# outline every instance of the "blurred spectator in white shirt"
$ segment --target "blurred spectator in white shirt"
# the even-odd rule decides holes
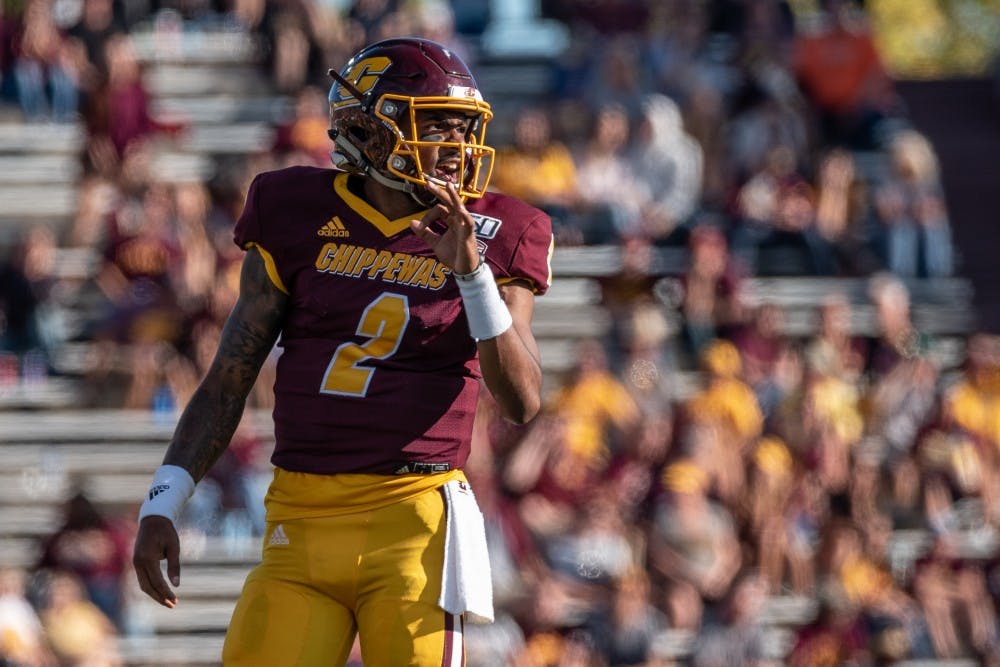
[[[641,119],[636,129],[631,158],[638,180],[645,189],[641,212],[644,230],[651,238],[664,238],[676,227],[686,221],[695,211],[699,203],[701,191],[703,159],[700,145],[685,131],[678,105],[666,95],[652,94],[643,99]]]

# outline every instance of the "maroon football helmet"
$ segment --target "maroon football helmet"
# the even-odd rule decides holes
[[[329,93],[331,128],[329,132],[337,149],[331,154],[335,164],[341,169],[370,176],[387,186],[410,193],[422,201],[427,197],[422,187],[428,180],[417,150],[423,146],[451,147],[461,155],[459,195],[476,199],[484,194],[492,171],[494,149],[485,145],[485,128],[492,116],[490,105],[483,98],[469,69],[457,55],[442,45],[425,39],[398,38],[381,41],[365,48],[351,58],[340,72],[329,71],[335,81]],[[428,109],[443,109],[462,112],[474,119],[462,143],[419,141],[416,129],[416,111]]]

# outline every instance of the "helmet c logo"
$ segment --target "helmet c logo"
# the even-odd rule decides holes
[[[351,82],[363,94],[368,92],[376,83],[381,75],[391,66],[392,62],[387,56],[377,56],[357,61],[347,72],[343,74],[344,78]],[[359,103],[344,86],[338,86],[337,94],[340,99],[333,104],[334,108]]]

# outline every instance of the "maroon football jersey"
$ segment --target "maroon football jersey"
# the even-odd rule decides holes
[[[256,244],[273,258],[277,281],[289,295],[289,308],[279,341],[282,350],[277,368],[274,415],[276,442],[272,463],[288,470],[326,474],[347,472],[392,473],[408,462],[445,463],[452,468],[463,466],[468,455],[480,376],[475,342],[470,336],[460,294],[452,273],[409,228],[409,218],[389,220],[348,189],[347,173],[304,166],[259,174],[249,190],[245,209],[235,228],[235,242],[243,248]],[[498,282],[525,278],[539,295],[549,287],[552,234],[548,216],[518,200],[499,194],[489,194],[467,205],[477,224],[477,240]]]

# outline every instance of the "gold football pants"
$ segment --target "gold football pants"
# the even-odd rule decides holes
[[[465,663],[461,618],[445,612],[437,604],[440,592],[445,532],[445,505],[437,486],[457,475],[384,477],[367,475],[320,476],[278,470],[268,494],[268,519],[262,562],[248,576],[232,619],[222,655],[225,666],[310,666],[344,665],[358,634],[364,666],[460,666]],[[341,509],[333,516],[310,516],[323,506]]]

